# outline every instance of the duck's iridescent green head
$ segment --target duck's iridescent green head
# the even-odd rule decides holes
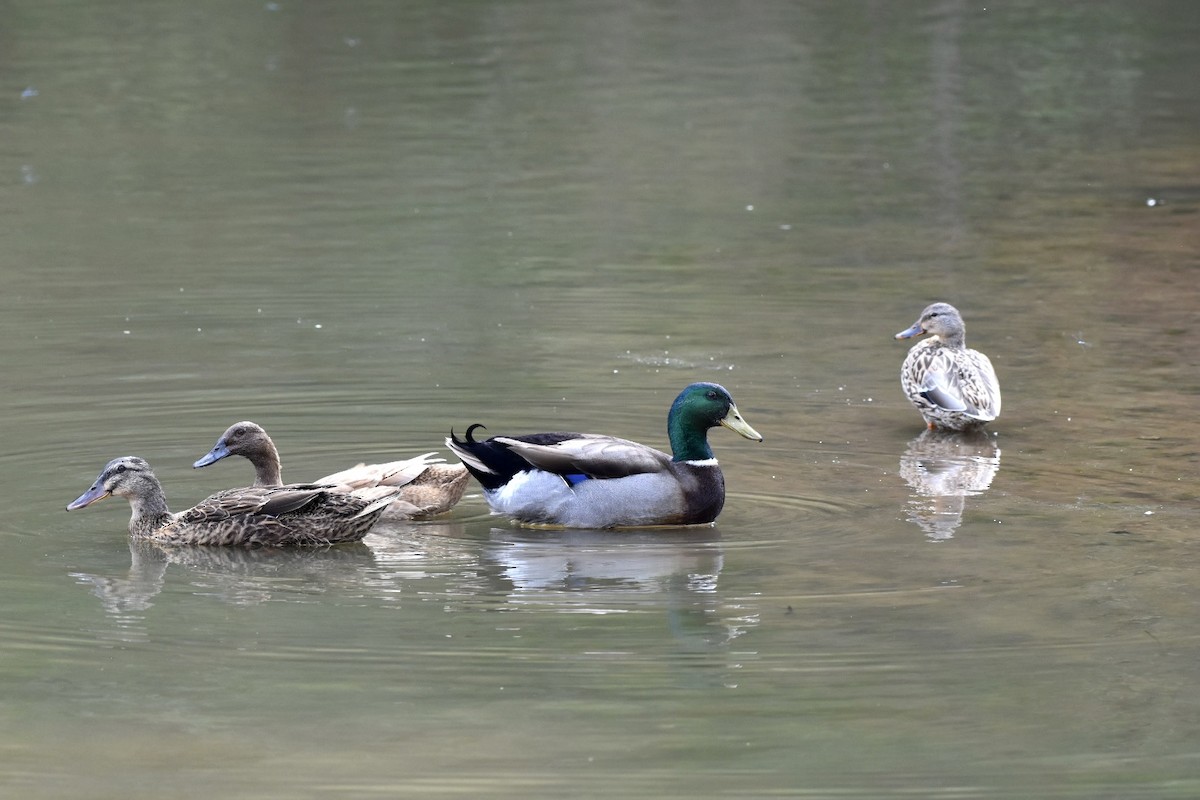
[[[668,431],[675,461],[697,461],[713,459],[713,455],[707,441],[707,430],[720,424],[748,439],[762,441],[762,437],[742,418],[729,392],[717,383],[700,382],[687,386],[675,399],[668,415]]]

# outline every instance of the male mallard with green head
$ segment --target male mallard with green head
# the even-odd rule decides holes
[[[722,509],[725,495],[724,478],[707,440],[707,430],[720,424],[751,440],[763,439],[741,416],[728,390],[715,383],[693,383],[680,393],[670,408],[667,424],[672,456],[642,444],[606,435],[564,432],[495,437],[479,442],[471,436],[477,424],[468,428],[463,441],[452,434],[445,442],[483,486],[485,498],[494,512],[524,523],[577,528],[598,528],[706,524],[714,521]]]

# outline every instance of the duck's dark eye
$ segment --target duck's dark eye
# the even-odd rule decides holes
[[[235,437],[239,437],[244,435],[245,431],[243,428],[239,427],[233,431],[232,435]]]
[[[706,393],[706,397],[711,400],[715,400],[719,397],[715,391],[710,390]]]
[[[116,471],[118,473],[123,473],[127,470],[126,466],[122,464],[117,466]]]

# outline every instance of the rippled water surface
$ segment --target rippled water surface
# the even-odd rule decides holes
[[[1,463],[0,794],[31,798],[578,797],[936,797],[1191,798],[1200,795],[1200,557],[1196,547],[1200,371],[1199,7],[1189,2],[626,3],[282,3],[12,3],[0,39],[0,267],[6,364]],[[378,526],[362,544],[323,551],[162,550],[129,544],[123,502],[63,513],[110,457],[136,453],[153,463],[176,509],[252,477],[244,461],[190,469],[231,421],[253,418],[274,434],[291,481],[438,448],[447,432],[481,421],[493,433],[583,428],[665,446],[665,409],[692,380],[723,382],[765,442],[712,432],[730,493],[714,528],[640,532],[526,531],[488,514],[477,488],[445,519]],[[1004,415],[976,440],[925,435],[896,378],[907,345],[891,339],[936,298],[963,310],[970,343],[991,355],[1004,389]]]

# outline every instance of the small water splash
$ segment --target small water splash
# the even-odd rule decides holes
[[[640,365],[661,368],[687,370],[704,369],[730,371],[735,369],[735,364],[720,361],[714,356],[709,356],[707,361],[702,360],[698,361],[671,355],[669,351],[664,351],[660,354],[646,354],[627,351],[618,358]]]

